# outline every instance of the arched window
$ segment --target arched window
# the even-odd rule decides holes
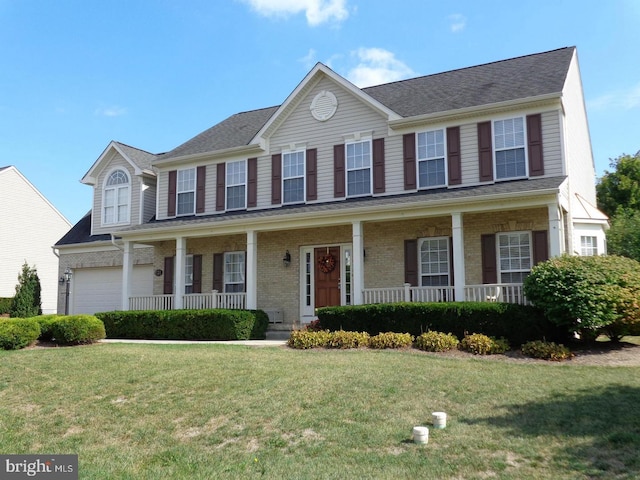
[[[126,172],[122,170],[114,170],[108,177],[105,185],[103,199],[103,224],[110,224],[127,223],[129,220],[129,205],[130,199],[129,182],[129,178]]]

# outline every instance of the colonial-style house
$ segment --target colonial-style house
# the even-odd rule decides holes
[[[267,311],[274,328],[287,329],[313,320],[316,307],[405,300],[410,301],[492,300],[524,303],[522,282],[535,263],[563,253],[604,254],[607,218],[595,208],[594,168],[576,49],[571,47],[361,89],[319,62],[279,106],[235,114],[166,153],[155,155],[113,141],[81,180],[94,188],[93,210],[59,241],[60,271],[72,270],[72,310],[88,312],[107,309],[258,308]]]

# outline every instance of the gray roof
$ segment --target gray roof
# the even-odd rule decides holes
[[[118,145],[135,164],[142,169],[150,170],[152,163],[159,156],[149,152],[124,144],[120,142],[113,142]]]

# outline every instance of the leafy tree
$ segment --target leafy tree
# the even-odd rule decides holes
[[[611,220],[611,225],[606,234],[607,240],[607,247],[609,254],[624,256],[635,260],[640,261],[640,210],[624,209],[620,208],[617,213]]]
[[[15,317],[28,318],[40,315],[42,313],[41,306],[41,287],[39,278],[35,267],[30,268],[26,262],[22,265],[22,271],[18,278],[18,285],[16,285],[16,294],[12,301],[10,312],[10,316]]]
[[[599,181],[596,187],[597,200],[598,208],[610,217],[615,216],[619,207],[630,209],[637,211],[640,210],[640,151],[633,155],[624,154],[610,161],[610,167],[615,170],[610,172],[606,170],[603,176]]]

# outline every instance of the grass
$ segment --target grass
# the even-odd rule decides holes
[[[146,345],[106,344],[89,346],[0,352],[0,451],[4,453],[78,453],[81,479],[209,479],[264,478],[277,479],[410,478],[433,479],[630,479],[640,477],[640,415],[640,367],[591,367],[552,363],[517,363],[478,359],[449,359],[412,351],[297,351],[284,348],[256,348],[226,345]],[[429,444],[420,446],[409,441],[413,425],[431,426],[431,411],[448,412],[447,429],[430,429]]]

